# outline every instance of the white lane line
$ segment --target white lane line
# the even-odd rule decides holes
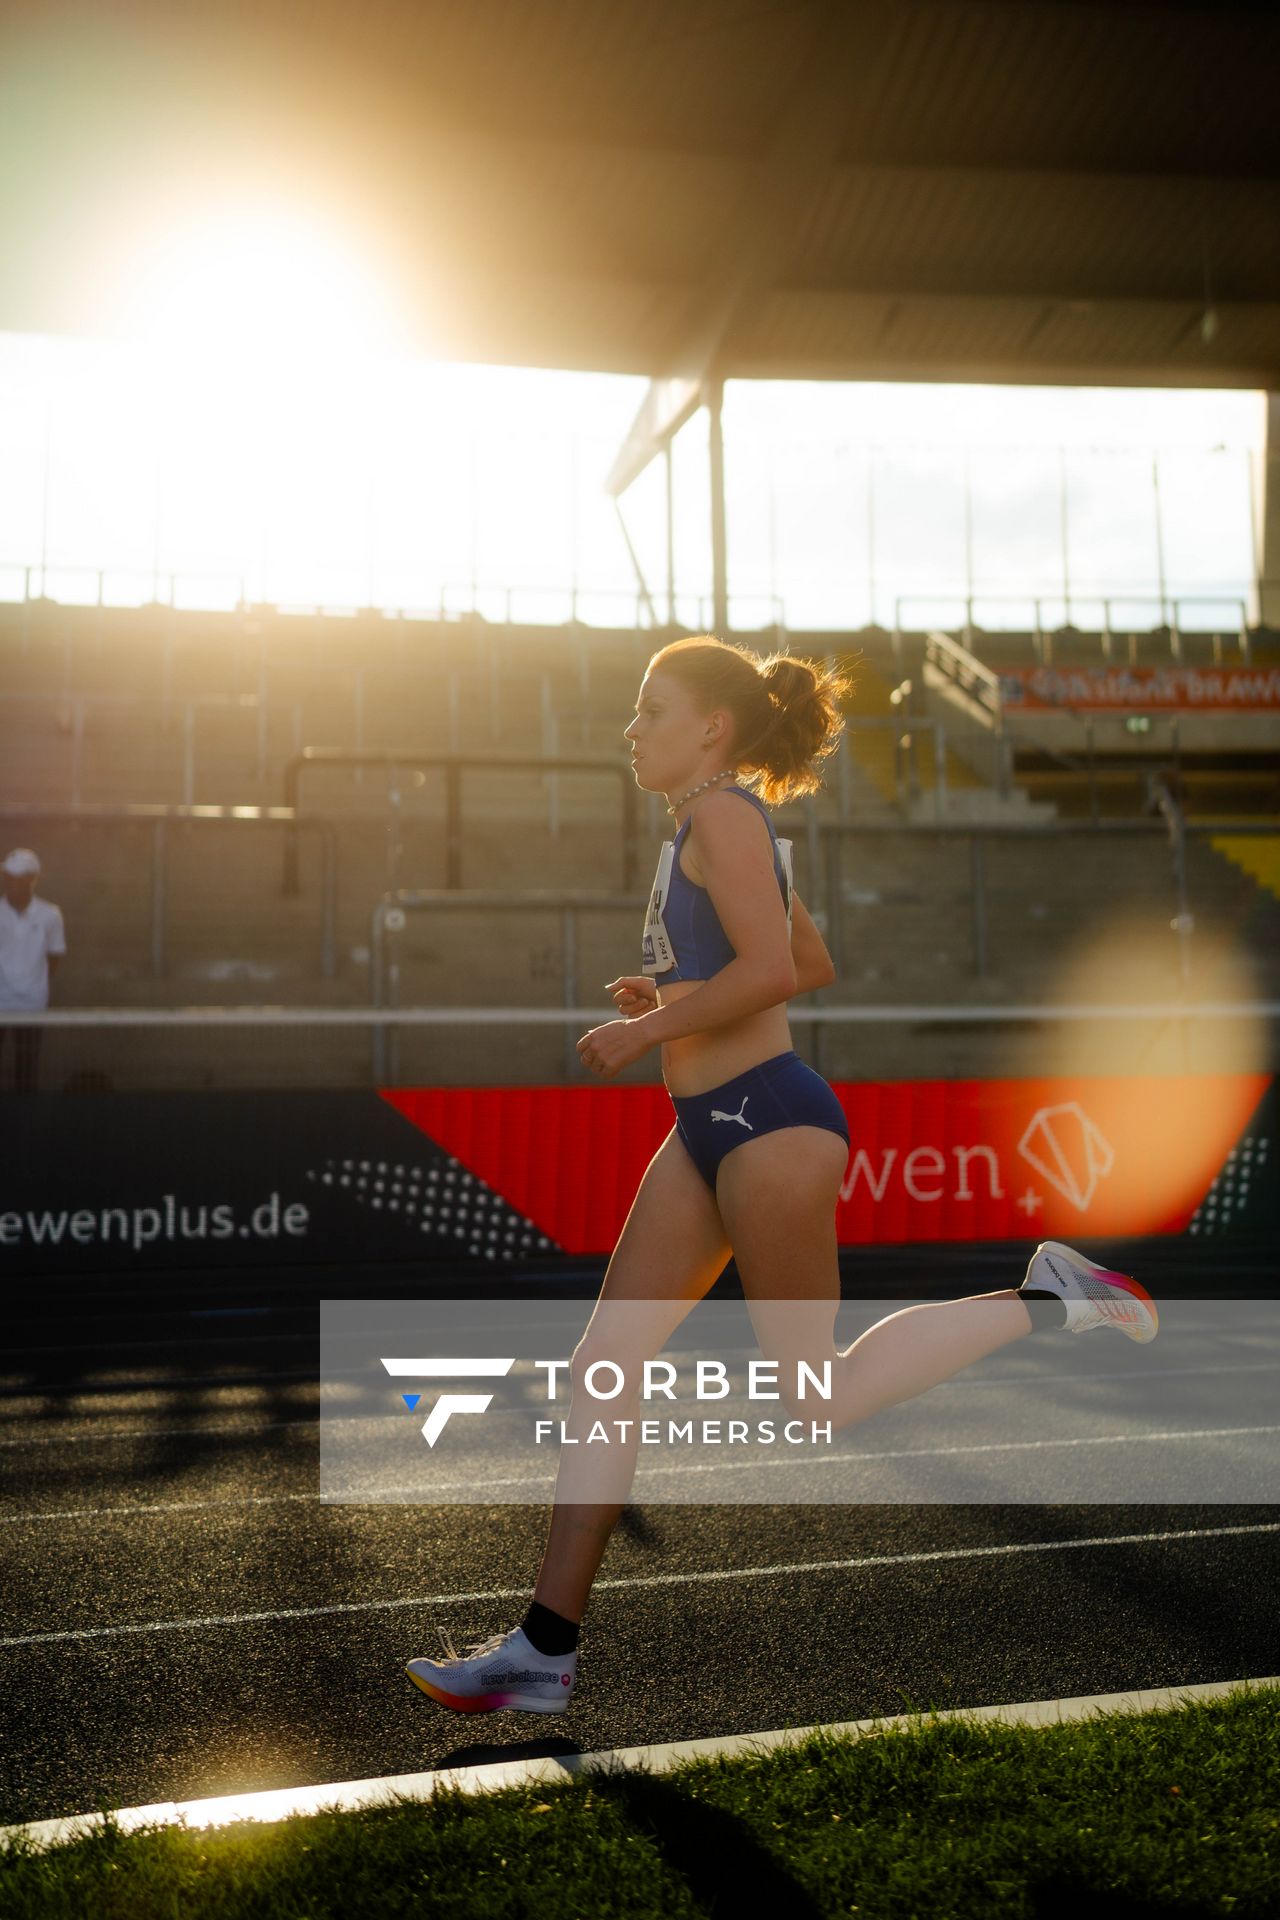
[[[842,1559],[596,1580],[592,1591],[628,1591],[718,1583],[736,1580],[882,1569],[1047,1552],[1156,1544],[1280,1533],[1280,1522],[1036,1542],[1018,1543]],[[399,1598],[308,1607],[52,1631],[0,1638],[0,1650],[55,1643],[81,1642],[167,1632],[200,1631],[218,1628],[405,1609],[529,1599],[528,1582],[518,1588],[474,1591],[444,1595],[413,1595]]]
[[[321,1495],[311,1491],[262,1496],[232,1495],[185,1501],[123,1503],[101,1507],[61,1510],[30,1514],[16,1513],[0,1514],[0,1525],[36,1524],[56,1521],[107,1518],[119,1515],[131,1516],[202,1511],[223,1507],[262,1506],[273,1504],[305,1502],[319,1503]]]
[[[945,1447],[909,1448],[866,1453],[828,1453],[808,1459],[773,1458],[757,1463],[729,1458],[704,1464],[690,1463],[642,1468],[644,1478],[675,1474],[720,1472],[725,1469],[754,1467],[799,1469],[836,1465],[852,1466],[897,1459],[924,1459],[1015,1452],[1020,1454],[1037,1450],[1095,1446],[1119,1446],[1142,1443],[1280,1433],[1280,1424],[1250,1427],[1134,1433],[1054,1439],[1012,1441],[1004,1443],[978,1443]],[[457,1484],[482,1487],[503,1482],[467,1482]]]
[[[1009,1372],[996,1376],[970,1376],[964,1371],[935,1385],[929,1392],[972,1386],[990,1387],[1035,1384],[1048,1380],[1055,1384],[1078,1384],[1095,1381],[1108,1382],[1115,1380],[1152,1379],[1227,1373],[1273,1372],[1280,1369],[1280,1359],[1271,1361],[1232,1363],[1206,1363],[1183,1367],[1140,1367],[1129,1369],[1081,1369],[1068,1372],[1055,1369],[1051,1375],[1041,1370],[1024,1369],[1013,1375]]]
[[[1039,1728],[1101,1717],[1126,1716],[1182,1709],[1189,1705],[1280,1688],[1280,1676],[1246,1681],[1227,1681],[1112,1694],[938,1710],[637,1747],[494,1762],[473,1766],[228,1795],[175,1803],[171,1801],[114,1810],[112,1820],[125,1833],[158,1826],[202,1829],[246,1821],[266,1823],[328,1810],[349,1811],[428,1799],[449,1790],[472,1793],[560,1783],[598,1768],[639,1767],[647,1771],[667,1771],[698,1760],[748,1757],[799,1744],[817,1735],[850,1739],[915,1729],[934,1721],[967,1721]],[[104,1827],[105,1816],[98,1812],[34,1821],[0,1829],[0,1844],[20,1836],[41,1850],[86,1837]]]
[[[778,1457],[757,1461],[726,1458],[705,1464],[689,1463],[645,1467],[638,1478],[715,1473],[740,1468],[756,1471],[801,1470],[836,1465],[848,1467],[900,1459],[924,1459],[1095,1446],[1109,1446],[1280,1433],[1280,1424],[1258,1426],[1148,1432],[878,1451],[869,1453],[837,1452],[801,1459]],[[30,1513],[0,1513],[0,1525],[33,1524],[59,1521],[197,1511],[230,1506],[251,1506],[306,1501],[335,1505],[368,1504],[432,1504],[432,1496],[462,1488],[481,1495],[487,1488],[538,1484],[548,1476],[543,1472],[450,1482],[381,1487],[357,1500],[308,1492],[264,1496],[230,1495],[190,1501],[121,1503],[104,1506]],[[422,1497],[416,1502],[389,1502],[388,1495],[415,1491]]]

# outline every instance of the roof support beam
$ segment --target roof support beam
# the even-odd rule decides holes
[[[613,463],[606,481],[606,490],[617,498],[658,454],[664,450],[701,404],[702,391],[699,379],[668,378],[652,380],[626,438]]]
[[[846,0],[825,0],[812,27],[808,49],[794,76],[773,135],[763,156],[746,168],[736,206],[712,252],[700,285],[683,303],[671,329],[662,378],[654,380],[605,482],[615,497],[631,484],[690,416],[700,402],[735,314],[750,295],[774,285],[794,246],[797,231],[839,155],[849,129],[851,72],[865,82],[866,69],[888,37],[891,9],[851,7]]]
[[[727,541],[727,524],[722,420],[724,381],[714,374],[707,383],[709,426],[713,610],[713,631],[719,635],[727,635],[729,627]]]

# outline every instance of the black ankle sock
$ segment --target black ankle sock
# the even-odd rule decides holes
[[[1018,1297],[1025,1302],[1032,1321],[1032,1330],[1059,1329],[1065,1326],[1067,1317],[1065,1304],[1058,1295],[1050,1291],[1023,1288],[1018,1290]]]
[[[577,1650],[580,1626],[534,1600],[521,1624],[526,1637],[537,1652],[549,1657],[555,1657]]]

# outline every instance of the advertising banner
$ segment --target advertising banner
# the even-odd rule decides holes
[[[1000,672],[1001,701],[1010,709],[1047,711],[1061,708],[1087,711],[1280,712],[1280,668],[1098,667],[1057,667],[1041,666]]]
[[[836,1216],[841,1245],[1016,1239],[1047,1236],[1173,1234],[1225,1224],[1273,1174],[1274,1146],[1257,1114],[1272,1082],[1264,1075],[834,1084],[850,1128],[851,1150]],[[665,1089],[612,1086],[591,1088],[395,1090],[383,1096],[419,1129],[454,1154],[567,1252],[590,1253],[612,1248],[649,1160],[671,1128],[671,1105]]]
[[[390,1089],[377,1092],[43,1095],[4,1103],[11,1126],[0,1161],[0,1275],[427,1262],[448,1263],[461,1273],[510,1269],[556,1255],[605,1256],[613,1247],[649,1161],[672,1128],[673,1112],[664,1087],[615,1085],[572,1087]],[[1275,1093],[1270,1075],[1237,1075],[835,1084],[853,1142],[835,1216],[842,1246],[1177,1234],[1213,1235],[1277,1224]],[[742,1151],[752,1152],[750,1114],[742,1115]]]

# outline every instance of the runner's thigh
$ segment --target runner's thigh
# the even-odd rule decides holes
[[[720,1162],[717,1199],[732,1242],[736,1264],[761,1352],[781,1365],[780,1383],[795,1380],[799,1360],[816,1366],[833,1356],[833,1331],[840,1298],[840,1278],[835,1209],[848,1151],[846,1144],[836,1133],[813,1127],[789,1127],[738,1146]]]
[[[609,1263],[601,1294],[583,1339],[609,1344],[611,1332],[625,1330],[634,1339],[641,1335],[650,1354],[658,1352],[695,1303],[706,1295],[729,1260],[731,1251],[714,1194],[703,1179],[673,1128],[648,1165]],[[632,1302],[651,1302],[653,1314],[637,1314],[634,1307],[615,1316],[612,1307]]]

